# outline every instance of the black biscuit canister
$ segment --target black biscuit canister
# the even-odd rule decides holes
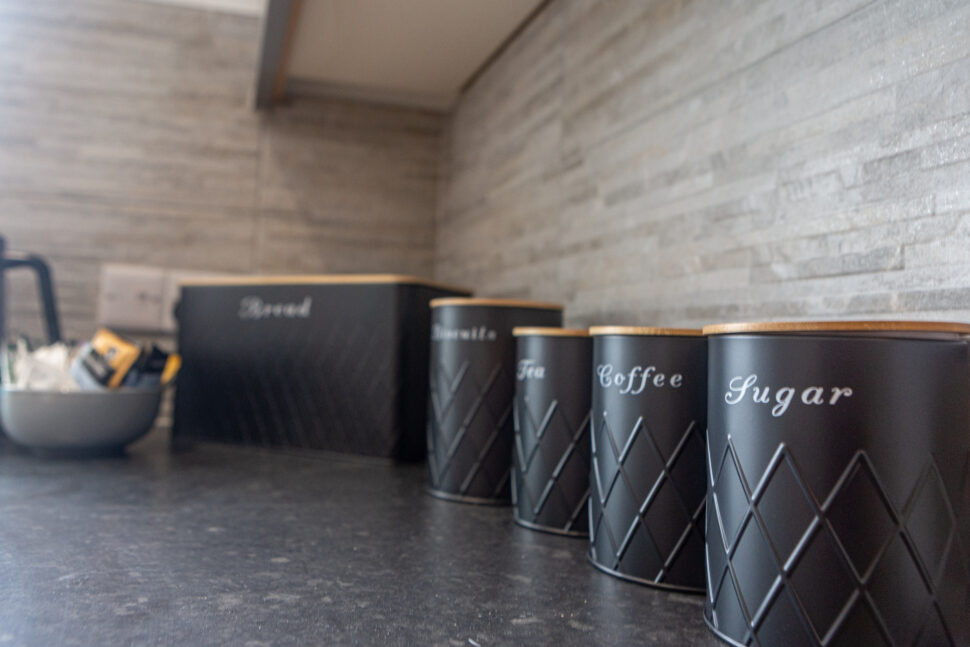
[[[732,645],[935,645],[970,645],[970,422],[967,325],[924,322],[792,322],[709,326],[709,395],[707,540],[708,591],[704,617],[714,633]]]
[[[515,523],[531,529],[572,536],[586,536],[590,457],[589,420],[591,390],[592,340],[587,331],[558,328],[523,328],[513,330],[517,343],[516,368],[516,387],[513,411],[514,432],[512,495]]]
[[[510,479],[513,439],[512,407],[515,388],[515,340],[511,331],[517,326],[558,327],[562,322],[562,306],[539,302],[502,299],[444,298],[431,301],[432,314],[429,421],[427,428],[428,462],[428,492],[437,497],[469,503],[506,504],[510,503]]]
[[[705,450],[707,358],[706,341],[699,330],[614,326],[590,328],[594,341],[591,434],[592,462],[589,514],[590,562],[601,570],[624,579],[661,588],[690,592],[704,591],[704,566]]]

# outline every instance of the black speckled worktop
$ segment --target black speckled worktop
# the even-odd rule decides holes
[[[585,560],[586,541],[538,533],[514,526],[509,509],[470,506],[438,500],[423,493],[424,465],[398,466],[362,459],[197,445],[177,452],[136,450],[123,457],[89,460],[40,459],[0,447],[0,645],[230,644],[244,646],[312,644],[407,645],[719,645],[702,621],[702,597],[670,594],[619,581],[592,568]]]

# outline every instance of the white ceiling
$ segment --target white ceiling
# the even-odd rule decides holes
[[[244,15],[261,16],[265,9],[266,0],[139,0],[137,1],[181,6],[199,9],[213,10]]]
[[[543,0],[303,0],[291,47],[287,73],[288,85],[310,87],[321,93],[446,109],[457,96],[461,87],[524,21]]]

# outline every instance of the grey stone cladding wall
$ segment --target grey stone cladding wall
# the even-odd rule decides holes
[[[725,320],[832,318],[915,318],[970,319],[970,4],[965,2],[889,1],[553,0],[463,95],[447,126],[436,220],[435,277],[471,286],[482,294],[559,300],[567,304],[567,324],[618,323],[696,325]]]

